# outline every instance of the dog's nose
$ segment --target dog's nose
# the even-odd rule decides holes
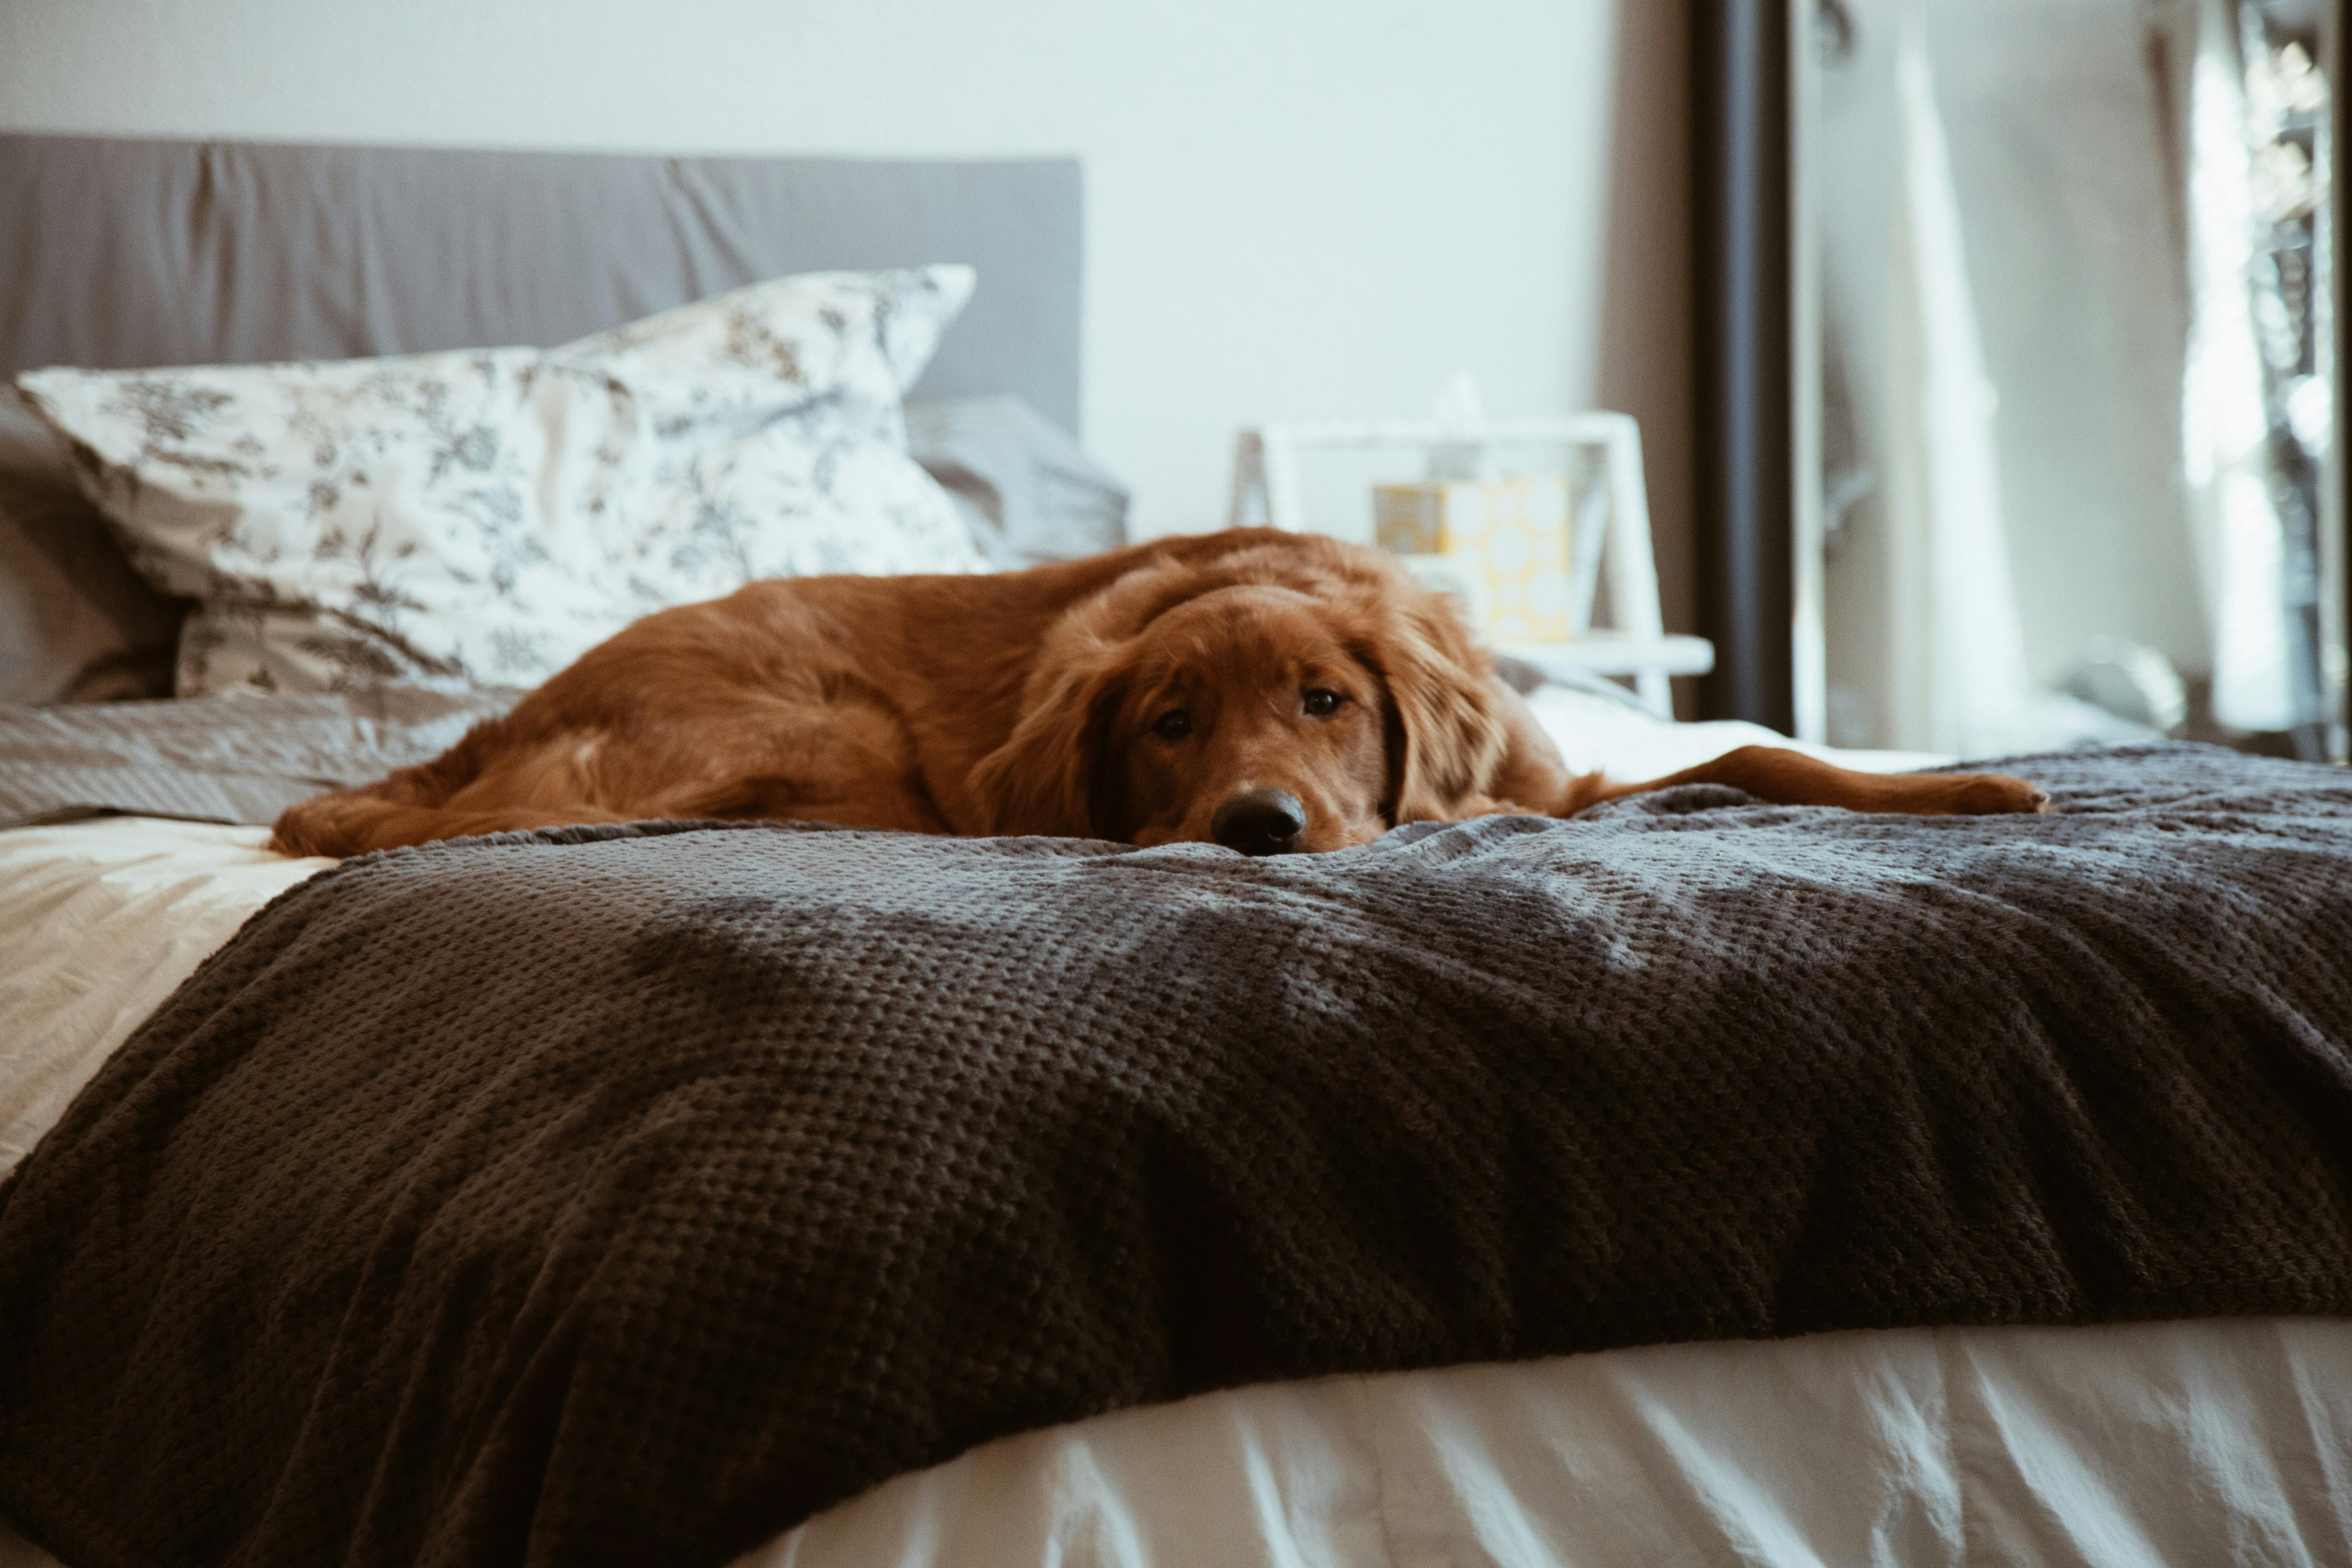
[[[1222,802],[1212,817],[1211,830],[1216,843],[1249,856],[1264,856],[1293,852],[1307,823],[1305,808],[1296,795],[1279,789],[1258,789],[1237,794]]]

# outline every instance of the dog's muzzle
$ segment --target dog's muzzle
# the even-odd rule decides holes
[[[1214,842],[1247,856],[1258,857],[1296,852],[1307,824],[1306,811],[1297,795],[1278,789],[1258,789],[1236,794],[1222,803],[1212,816],[1211,830]]]

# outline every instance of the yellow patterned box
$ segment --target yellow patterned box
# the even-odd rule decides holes
[[[1486,480],[1433,480],[1374,486],[1375,530],[1381,546],[1403,555],[1442,554],[1460,560],[1475,574],[1485,587],[1484,635],[1495,640],[1563,641],[1570,638],[1570,530],[1568,478],[1559,474],[1538,474]]]

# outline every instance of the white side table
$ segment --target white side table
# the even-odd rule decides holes
[[[1559,417],[1453,422],[1431,419],[1280,423],[1242,430],[1237,443],[1231,523],[1303,531],[1309,528],[1299,458],[1305,449],[1552,445],[1599,449],[1605,479],[1572,519],[1571,639],[1563,642],[1510,643],[1496,649],[1550,673],[1570,670],[1610,676],[1632,676],[1643,703],[1662,717],[1671,717],[1670,677],[1705,673],[1713,668],[1714,650],[1706,639],[1664,632],[1637,426],[1629,415],[1600,412]],[[1607,570],[1613,626],[1597,633],[1590,626],[1600,571]]]

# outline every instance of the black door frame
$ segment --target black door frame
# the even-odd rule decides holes
[[[1715,672],[1702,689],[1706,717],[1741,719],[1795,732],[1796,346],[1791,220],[1794,61],[1790,7],[1818,0],[1691,0],[1696,311],[1697,561],[1702,631],[1716,643]],[[2337,5],[2327,67],[2337,174],[2332,194],[2336,257],[2336,475],[2339,527],[2352,532],[2352,322],[2345,307],[2347,259],[2352,257],[2352,202],[2342,170],[2352,159],[2344,66],[2345,0]],[[2347,618],[2352,621],[2352,543],[2343,550]],[[2352,695],[2336,721],[2352,730]]]
[[[1696,309],[1697,563],[1703,630],[1716,644],[1715,671],[1702,688],[1706,717],[1743,719],[1792,734],[1795,724],[1793,614],[1795,504],[1792,311],[1790,0],[1692,0]]]

